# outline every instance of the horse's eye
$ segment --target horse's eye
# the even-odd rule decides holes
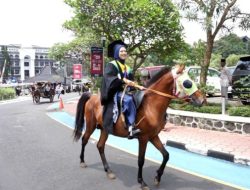
[[[192,81],[188,80],[185,80],[183,83],[183,87],[188,89],[192,88]]]

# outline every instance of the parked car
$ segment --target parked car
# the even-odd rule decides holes
[[[165,67],[165,65],[162,65],[158,66],[151,66],[138,68],[138,70],[136,71],[138,71],[140,76],[140,80],[143,85],[146,85],[147,81],[151,78],[159,71],[164,67]]]
[[[87,78],[83,78],[81,79],[73,79],[73,80],[71,84],[71,91],[75,92],[80,91],[78,90],[82,88],[82,86],[86,86],[86,88],[90,88],[91,86],[91,80]]]
[[[207,80],[206,84],[208,87],[209,88],[207,92],[208,96],[222,95],[221,94],[220,76],[220,72],[217,70],[213,68],[209,67],[208,69],[207,76]],[[200,77],[201,67],[199,66],[190,66],[185,69],[188,73],[191,78],[198,84],[200,83]]]
[[[220,95],[221,94],[220,77],[220,72],[217,70],[213,68],[209,68],[208,70],[207,79],[207,86],[209,86],[209,91],[206,93],[210,96]],[[148,79],[152,78],[158,71],[162,69],[165,65],[161,65],[159,66],[152,66],[148,67],[140,68],[137,70],[139,71],[142,83],[145,84]],[[201,67],[197,66],[189,66],[191,67],[186,67],[185,69],[188,73],[191,78],[198,84],[200,83],[200,77]]]
[[[245,56],[247,57],[241,57],[238,62],[232,76],[232,95],[235,97],[239,98],[244,105],[250,105],[250,56]]]

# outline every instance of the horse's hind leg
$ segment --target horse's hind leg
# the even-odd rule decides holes
[[[105,152],[104,153],[105,145],[105,144],[107,140],[108,136],[107,132],[103,129],[102,128],[100,138],[97,144],[97,147],[103,164],[105,172],[107,172],[107,175],[109,179],[115,179],[116,177],[115,175],[111,170],[106,159]]]
[[[90,137],[94,131],[95,130],[95,126],[93,125],[86,125],[86,130],[82,138],[82,147],[80,157],[80,166],[84,168],[87,167],[86,162],[85,164],[84,156],[85,148],[87,144]],[[89,128],[87,127],[90,126]]]
[[[169,154],[168,152],[163,145],[159,138],[159,136],[157,136],[151,140],[151,142],[161,153],[163,157],[163,159],[162,163],[160,167],[157,171],[157,174],[154,181],[155,183],[155,185],[159,185],[161,178],[162,175],[164,171],[166,164],[169,159]]]

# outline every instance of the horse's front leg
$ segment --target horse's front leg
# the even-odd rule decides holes
[[[102,128],[101,133],[99,140],[97,144],[97,147],[99,151],[100,156],[104,167],[104,169],[107,173],[108,178],[111,179],[115,179],[116,177],[115,175],[110,168],[106,159],[105,152],[104,153],[105,145],[105,144],[107,140],[108,136],[107,132],[103,129]]]
[[[161,153],[163,157],[163,159],[162,163],[160,167],[157,171],[157,174],[155,178],[155,185],[159,185],[161,178],[162,175],[164,171],[166,164],[169,159],[169,154],[168,152],[163,145],[159,138],[159,136],[157,136],[150,141]]]
[[[143,172],[143,167],[145,160],[145,154],[148,140],[139,139],[139,147],[138,164],[138,179],[137,177],[138,183],[142,184],[141,185],[141,189],[144,190],[150,190],[146,183],[144,182],[142,174]]]

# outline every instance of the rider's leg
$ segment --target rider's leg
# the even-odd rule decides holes
[[[128,138],[131,139],[135,137],[140,131],[140,129],[136,129],[135,127],[136,111],[136,107],[134,103],[133,96],[126,94],[124,95],[123,104],[123,112],[125,116],[126,124],[128,125],[128,129],[129,133]]]

